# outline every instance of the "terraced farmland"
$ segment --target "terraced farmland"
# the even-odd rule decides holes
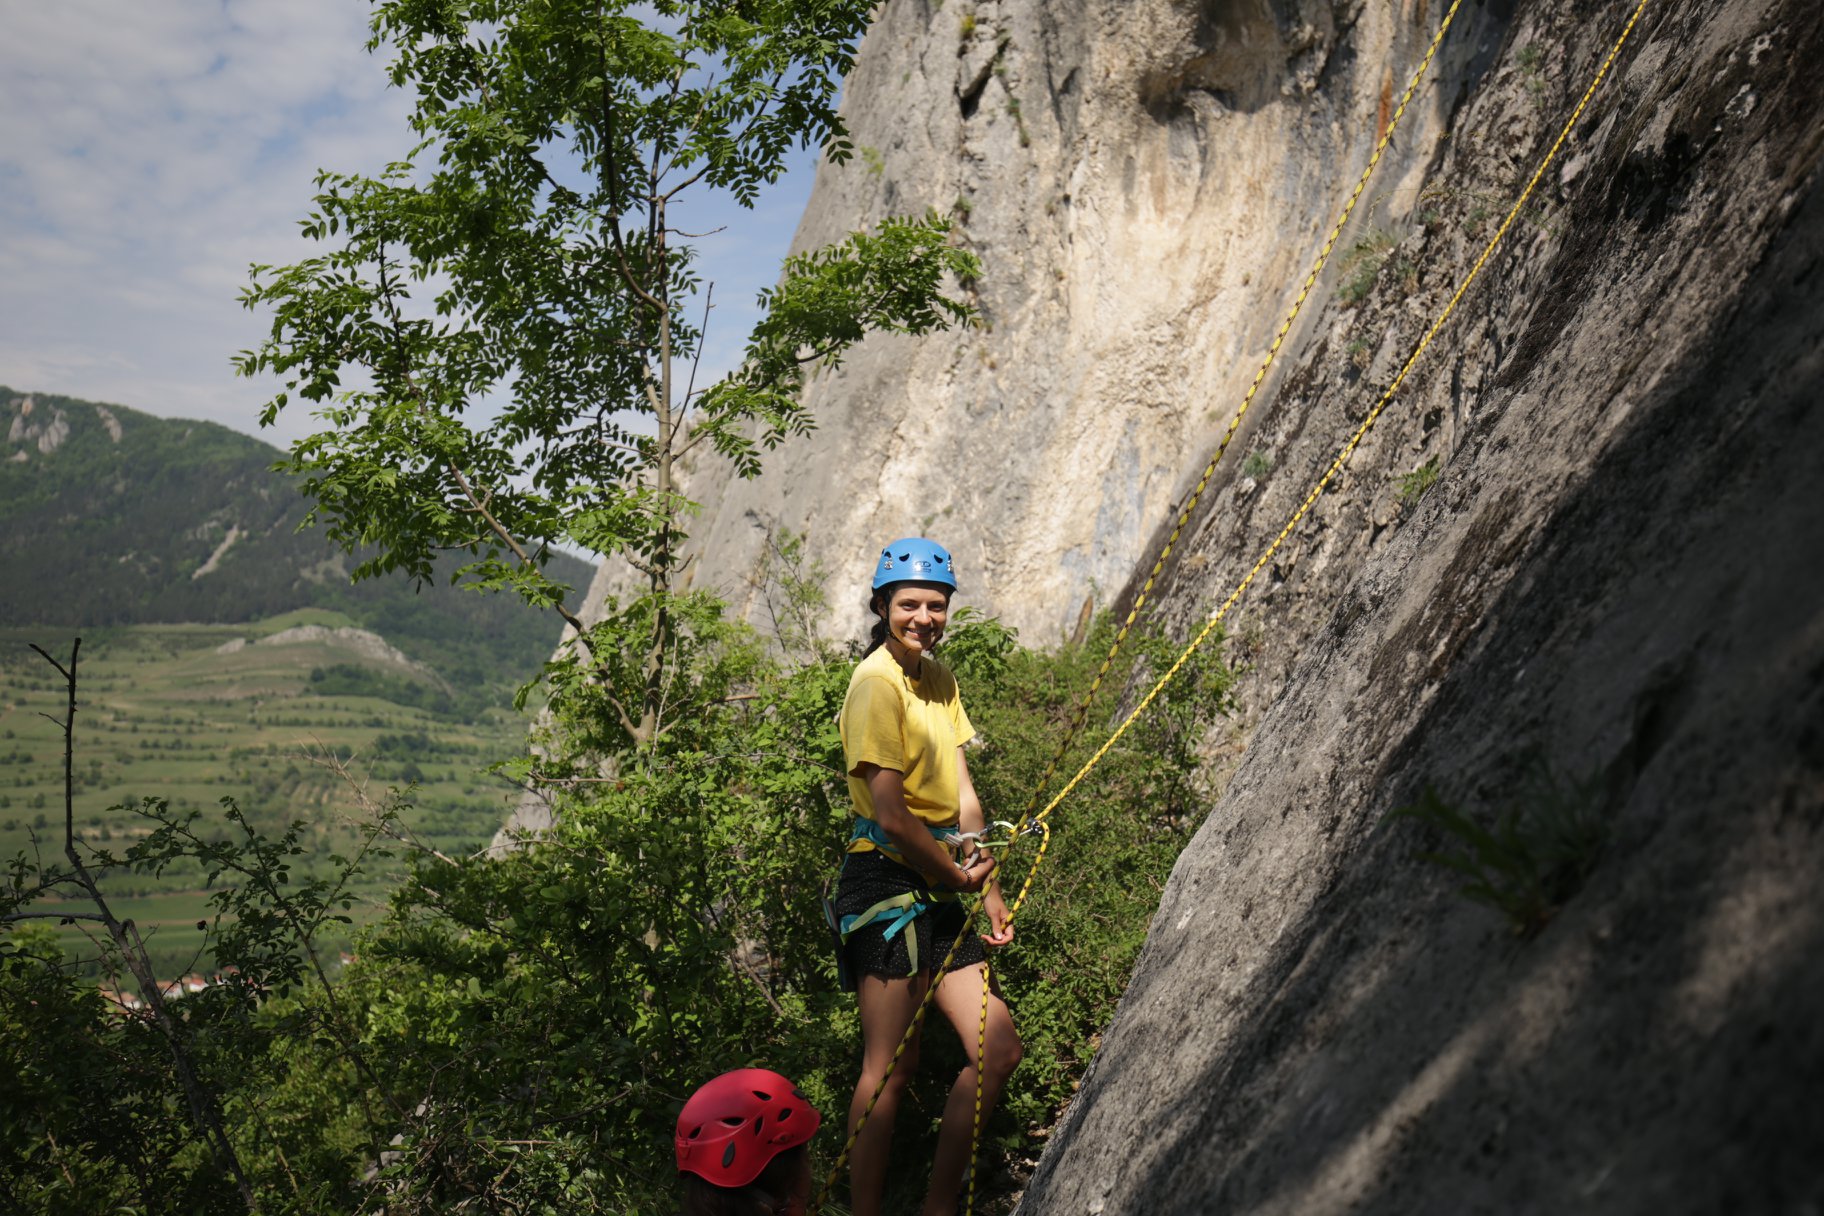
[[[483,846],[503,818],[513,787],[483,770],[523,746],[528,720],[505,705],[462,716],[448,710],[453,698],[435,673],[350,630],[351,620],[331,611],[308,609],[245,625],[141,625],[86,631],[82,642],[76,742],[75,819],[84,844],[119,853],[148,828],[129,806],[144,798],[163,798],[174,811],[199,811],[210,830],[225,829],[219,800],[232,797],[262,829],[304,819],[313,848],[322,856],[352,844],[364,801],[338,764],[376,800],[390,788],[415,787],[402,822],[425,843],[451,854]],[[33,641],[65,659],[71,639],[46,627],[0,629],[0,857],[41,849],[48,857],[62,848],[62,738],[44,714],[63,715],[62,678],[27,647]],[[200,871],[175,869],[158,876],[115,870],[103,884],[118,909],[146,929],[160,976],[208,965],[197,923],[211,915]],[[375,915],[400,866],[396,861],[363,885],[357,914]],[[65,947],[80,957],[95,954],[76,926],[62,928]]]

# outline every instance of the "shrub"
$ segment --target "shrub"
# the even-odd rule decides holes
[[[1338,299],[1346,306],[1357,305],[1366,298],[1390,252],[1398,245],[1399,237],[1386,228],[1370,228],[1359,236],[1339,261],[1340,281],[1337,288]]]
[[[1439,458],[1434,456],[1413,471],[1395,478],[1396,498],[1401,505],[1408,507],[1416,504],[1438,481],[1441,475]]]

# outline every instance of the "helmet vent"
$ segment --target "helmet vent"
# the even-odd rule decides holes
[[[729,1167],[734,1161],[736,1154],[736,1148],[735,1143],[731,1141],[726,1148],[722,1158],[722,1164],[723,1168]]]
[[[763,1101],[771,1101],[772,1097],[770,1094],[759,1090],[752,1090],[753,1095]]]

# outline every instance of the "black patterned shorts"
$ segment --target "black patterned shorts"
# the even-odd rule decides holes
[[[878,903],[912,891],[925,900],[927,906],[913,921],[889,938],[887,933],[893,922],[892,914],[856,929],[841,948],[849,982],[844,986],[853,991],[853,977],[869,974],[901,979],[914,973],[911,940],[917,940],[917,971],[934,972],[965,927],[966,909],[961,900],[932,903],[928,884],[917,872],[876,850],[846,854],[832,901],[836,918],[861,914]],[[985,961],[986,949],[977,932],[964,934],[951,965],[953,971]]]

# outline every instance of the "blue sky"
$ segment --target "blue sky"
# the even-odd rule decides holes
[[[296,235],[318,169],[373,172],[408,149],[405,97],[387,87],[383,59],[365,53],[366,0],[0,0],[0,384],[122,404],[162,415],[210,419],[282,444],[310,429],[307,414],[289,414],[274,430],[258,431],[257,414],[272,386],[234,377],[229,358],[261,337],[266,322],[236,302],[250,262],[281,264],[307,255],[311,247]],[[814,158],[809,155],[750,212],[716,199],[681,221],[695,232],[726,225],[726,231],[698,243],[718,303],[704,369],[717,371],[731,363],[754,316],[753,297],[773,282],[810,189]]]

